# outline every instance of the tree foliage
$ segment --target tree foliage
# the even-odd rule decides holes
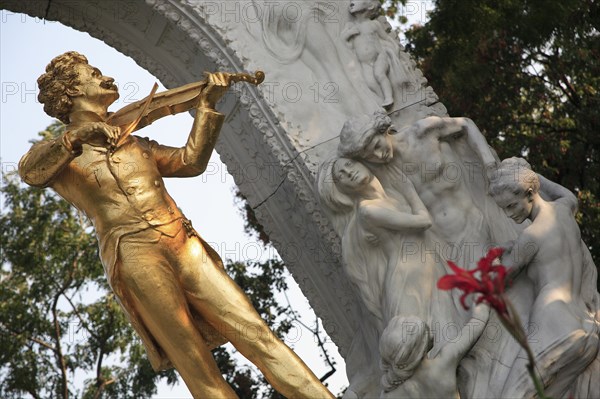
[[[78,211],[51,191],[23,186],[16,175],[4,176],[0,193],[3,199],[3,208],[0,217],[0,340],[0,396],[4,398],[20,398],[26,395],[36,398],[63,398],[74,396],[86,399],[151,397],[156,391],[156,385],[162,378],[172,385],[178,379],[173,369],[156,374],[151,367],[141,342],[131,327],[107,284],[99,258],[93,227]],[[281,338],[286,335],[297,315],[288,304],[282,305],[275,296],[287,288],[285,265],[278,259],[269,259],[256,263],[226,262],[226,270],[239,286],[243,288],[260,314]],[[221,347],[212,352],[225,378],[241,398],[276,398],[280,397],[253,368],[243,367],[228,348]],[[41,133],[41,137],[54,137],[62,132],[63,126],[58,122]],[[76,376],[85,376],[85,382],[76,381]]]
[[[600,4],[592,0],[514,0],[492,1],[458,0],[436,0],[428,22],[423,25],[412,26],[407,33],[407,49],[414,57],[452,116],[466,116],[474,120],[501,157],[524,156],[537,172],[575,192],[580,200],[580,211],[577,216],[585,242],[589,245],[595,259],[600,259],[600,247],[596,244],[600,238],[600,156]]]

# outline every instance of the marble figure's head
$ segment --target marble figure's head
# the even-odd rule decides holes
[[[317,180],[317,187],[321,200],[331,209],[337,212],[344,212],[352,209],[354,202],[354,197],[358,195],[363,188],[367,186],[375,177],[365,165],[355,160],[347,158],[334,158],[322,164],[320,168]]]
[[[379,14],[379,10],[382,4],[377,0],[351,0],[348,9],[351,15],[362,13],[366,13],[367,17],[371,19],[376,18]]]
[[[342,157],[357,159],[361,159],[375,163],[386,163],[392,160],[393,154],[392,134],[396,133],[390,117],[383,111],[377,111],[372,115],[361,115],[346,121],[340,133],[340,142],[338,148],[338,155]]]
[[[382,334],[379,345],[382,367],[384,374],[382,378],[382,384],[385,390],[390,391],[411,377],[432,345],[431,333],[429,327],[423,320],[416,316],[395,316],[389,323]]]
[[[518,223],[522,223],[531,213],[533,206],[534,197],[539,192],[540,186],[540,182],[536,173],[532,171],[530,165],[522,158],[513,157],[508,159],[503,160],[500,166],[490,182],[489,192],[496,202],[504,211],[507,215]]]

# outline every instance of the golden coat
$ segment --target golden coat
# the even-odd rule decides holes
[[[169,147],[139,136],[129,136],[123,144],[114,150],[84,144],[80,152],[69,151],[63,144],[63,137],[36,143],[22,158],[19,164],[19,172],[23,180],[30,185],[38,187],[51,187],[62,197],[87,215],[95,226],[100,249],[100,256],[109,282],[134,328],[139,333],[153,368],[158,371],[172,366],[141,321],[127,300],[126,287],[118,283],[118,250],[120,238],[150,229],[169,235],[173,234],[174,221],[186,219],[164,187],[162,177],[188,177],[200,175],[205,169],[215,144],[224,119],[224,115],[209,109],[199,109],[199,116],[185,146],[180,148]],[[210,347],[215,347],[227,341],[198,315],[194,314],[194,321]],[[209,255],[215,263],[222,266],[221,260],[216,252],[198,236]],[[75,125],[67,128],[73,130]]]

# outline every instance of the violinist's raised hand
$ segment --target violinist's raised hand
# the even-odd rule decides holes
[[[223,96],[232,83],[232,74],[223,72],[211,73],[206,72],[207,85],[202,91],[200,95],[200,100],[198,106],[202,108],[208,108],[215,109],[216,104]]]

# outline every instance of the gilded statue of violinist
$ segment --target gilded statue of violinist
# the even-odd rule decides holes
[[[215,105],[233,82],[243,80],[258,84],[265,76],[258,72],[255,79],[248,75],[223,73],[207,74],[207,80],[192,87],[193,96],[180,88],[158,94],[111,115],[106,110],[119,96],[114,81],[89,64],[84,56],[75,52],[68,52],[53,59],[39,79],[39,99],[47,113],[68,125],[62,137],[36,143],[20,161],[19,172],[25,182],[33,186],[50,187],[89,217],[95,226],[100,248],[100,255],[109,283],[146,347],[149,359],[155,370],[174,366],[180,373],[195,398],[229,398],[237,396],[222,377],[209,350],[229,340],[241,353],[258,366],[275,389],[287,397],[302,398],[334,398],[293,351],[275,337],[241,290],[224,271],[220,258],[199,236],[164,188],[163,177],[182,177],[197,176],[205,170],[225,116],[215,111]],[[185,146],[180,148],[169,147],[128,133],[161,116],[190,109],[195,106],[196,114],[192,129]]]

